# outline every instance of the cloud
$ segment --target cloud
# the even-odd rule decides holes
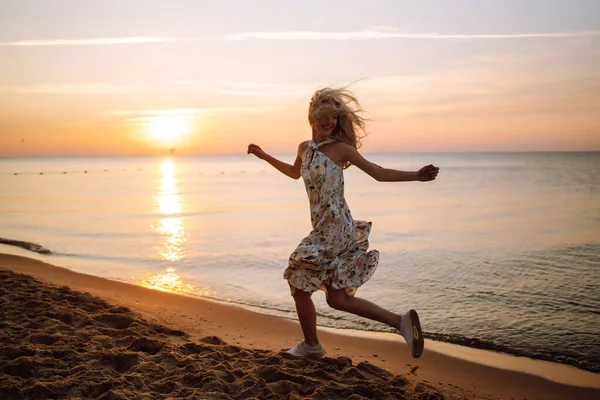
[[[217,108],[209,109],[190,108],[186,109],[170,109],[138,110],[114,110],[113,113],[120,115],[131,115],[154,116],[171,116],[176,115],[180,116],[185,115],[193,115],[205,113],[211,110],[220,110]]]
[[[325,32],[303,31],[275,32],[262,32],[235,34],[227,35],[226,38],[233,41],[246,40],[340,40],[363,39],[443,39],[447,40],[458,39],[511,39],[534,38],[558,38],[600,35],[600,30],[594,31],[561,32],[547,33],[498,34],[450,34],[428,33],[417,34],[411,33],[403,33],[398,31],[393,28],[379,28],[377,29],[369,29],[352,32]]]
[[[99,83],[84,83],[82,84],[49,84],[15,87],[9,88],[10,91],[22,93],[62,94],[124,94],[136,92],[143,87],[139,85],[122,85]]]
[[[209,107],[207,108],[193,108],[171,109],[160,109],[138,110],[113,110],[112,114],[131,116],[130,120],[145,120],[158,117],[175,116],[191,116],[209,114],[258,114],[271,111],[274,109],[273,108],[265,107]]]
[[[274,83],[263,82],[223,81],[218,88],[213,90],[215,93],[231,95],[247,96],[274,97],[279,97],[283,95],[290,95],[293,91],[294,85],[286,84],[286,85]]]
[[[298,41],[321,40],[366,40],[389,39],[424,40],[464,40],[468,39],[477,40],[502,39],[553,38],[566,38],[590,36],[600,36],[600,30],[595,30],[564,32],[527,33],[501,34],[452,34],[430,33],[404,33],[393,27],[377,27],[357,31],[341,32],[305,31],[269,32],[258,32],[231,34],[220,36],[214,36],[191,38],[165,37],[133,37],[111,38],[83,39],[33,40],[6,42],[0,42],[0,46],[74,46],[107,45],[139,44],[150,43],[187,42],[218,41]]]
[[[212,83],[206,82],[197,82],[188,80],[186,81],[171,81],[175,91],[182,92],[209,93],[214,93],[219,95],[253,97],[265,99],[270,98],[287,98],[296,96],[299,94],[307,95],[305,94],[319,85],[315,84],[310,86],[305,84],[287,84],[266,82],[248,81],[224,81]]]
[[[162,37],[124,37],[120,38],[107,38],[85,39],[34,40],[7,42],[0,42],[0,46],[75,46],[98,45],[132,44],[169,42],[178,41],[174,38]]]
[[[217,88],[213,90],[214,93],[230,95],[241,96],[256,96],[260,95],[260,92],[254,91],[233,90]]]
[[[261,82],[255,82],[227,81],[223,81],[222,85],[231,87],[242,88],[265,89],[280,89],[285,86],[280,84]]]

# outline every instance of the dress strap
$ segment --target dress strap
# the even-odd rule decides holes
[[[317,148],[318,148],[326,144],[327,144],[339,141],[338,139],[332,138],[330,137],[318,143],[315,143]]]
[[[338,140],[333,138],[328,138],[316,144],[313,140],[309,141],[308,149],[309,151],[308,150],[306,157],[310,160],[307,162],[312,162],[315,152],[318,151],[320,146],[327,144],[335,142],[339,141]]]

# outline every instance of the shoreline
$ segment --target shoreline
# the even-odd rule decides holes
[[[556,383],[587,388],[600,388],[600,376],[596,373],[579,369],[571,365],[556,363],[487,350],[474,348],[443,342],[426,339],[427,345],[426,349],[440,354],[447,357],[458,359],[483,366],[540,377]],[[396,335],[384,332],[373,332],[348,329],[324,328],[319,328],[339,335],[345,335],[369,338],[377,340],[394,341]]]
[[[597,374],[558,364],[510,356],[503,368],[498,359],[502,354],[427,340],[425,355],[416,360],[411,358],[403,340],[397,335],[367,332],[365,336],[319,327],[320,335],[329,357],[349,357],[356,363],[367,361],[376,366],[444,390],[469,396],[496,398],[532,398],[555,399],[586,398],[600,395],[600,385]],[[188,333],[190,337],[217,336],[231,344],[251,349],[261,349],[275,351],[288,348],[302,336],[297,321],[256,313],[240,307],[212,300],[157,291],[126,283],[74,272],[67,269],[30,258],[0,253],[0,267],[14,272],[27,274],[46,282],[84,292],[100,297],[112,303],[128,307],[142,317]]]
[[[427,350],[439,353],[445,356],[462,360],[489,367],[532,375],[558,383],[586,388],[600,388],[600,374],[590,371],[584,370],[568,364],[564,364],[491,350],[465,346],[426,338]],[[318,325],[319,332],[328,332],[334,335],[354,337],[392,342],[403,341],[395,334],[387,332],[329,327]],[[232,303],[218,299],[207,297],[183,294],[175,294],[182,296],[199,299],[220,304],[224,306],[238,307],[253,313],[290,321],[296,321],[296,319],[262,313],[259,307],[250,306],[240,303]]]

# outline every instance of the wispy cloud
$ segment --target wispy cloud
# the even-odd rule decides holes
[[[205,108],[192,108],[170,109],[158,109],[136,110],[113,110],[112,114],[130,116],[129,120],[146,120],[151,118],[173,116],[191,116],[207,114],[248,114],[268,112],[270,110],[265,107],[209,107]]]
[[[279,89],[285,86],[284,85],[272,83],[260,82],[254,82],[232,81],[223,81],[222,85],[230,87],[243,88],[266,89]]]
[[[150,116],[171,116],[194,115],[206,113],[212,110],[221,110],[218,108],[207,108],[203,109],[199,108],[186,108],[184,109],[161,109],[139,110],[114,110],[113,113],[119,115],[127,115]]]
[[[285,89],[286,85],[262,82],[225,81],[221,82],[220,86],[212,91],[219,94],[243,96],[265,96]]]
[[[567,32],[520,33],[504,34],[453,34],[431,33],[404,33],[393,27],[376,27],[357,31],[343,32],[301,31],[267,32],[257,32],[230,34],[222,36],[192,37],[184,38],[163,36],[155,37],[133,37],[111,38],[79,39],[33,40],[5,42],[0,42],[0,46],[75,46],[108,45],[140,44],[149,43],[184,42],[223,41],[296,41],[325,40],[366,40],[389,39],[424,40],[465,40],[516,39],[553,38],[566,38],[590,36],[600,36],[600,30],[573,31]]]
[[[256,91],[252,91],[234,90],[217,88],[212,91],[219,94],[233,95],[240,96],[257,96],[261,94],[260,92]]]
[[[57,94],[124,94],[136,92],[143,87],[139,85],[123,85],[99,83],[85,83],[81,84],[48,84],[25,86],[5,88],[9,91],[23,93]]]
[[[270,98],[271,97],[288,97],[298,92],[304,93],[313,89],[313,85],[306,89],[306,85],[302,85],[300,90],[299,84],[287,84],[266,82],[250,81],[223,81],[215,83],[211,82],[198,82],[187,80],[170,81],[177,92],[214,93],[219,95]]]
[[[46,40],[31,40],[7,42],[0,42],[0,45],[5,46],[77,46],[100,45],[138,44],[145,43],[150,43],[171,42],[176,41],[179,39],[168,37],[122,37],[120,38],[106,38],[84,39],[68,39]]]
[[[429,33],[402,33],[393,28],[377,29],[369,29],[352,32],[326,32],[304,31],[274,32],[262,32],[235,34],[228,35],[224,38],[228,40],[337,40],[368,39],[442,39],[446,40],[457,39],[511,39],[534,38],[557,38],[600,35],[600,30],[592,31],[562,32],[538,33],[498,34],[451,34]]]

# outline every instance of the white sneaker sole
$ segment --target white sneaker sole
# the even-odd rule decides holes
[[[297,355],[292,353],[288,351],[285,351],[285,353],[293,357],[299,358],[318,359],[319,359],[325,355],[325,352],[321,353],[311,353],[304,355]]]
[[[295,346],[294,348],[284,351],[285,353],[298,358],[306,358],[317,359],[322,357],[326,354],[326,350],[325,349],[321,347],[322,351],[318,352],[309,352],[305,353],[299,352],[295,354],[294,350],[297,348]]]
[[[412,341],[409,346],[411,352],[412,358],[419,358],[422,354],[424,350],[424,340],[419,318],[417,312],[411,308],[405,315],[408,326],[412,336]]]

